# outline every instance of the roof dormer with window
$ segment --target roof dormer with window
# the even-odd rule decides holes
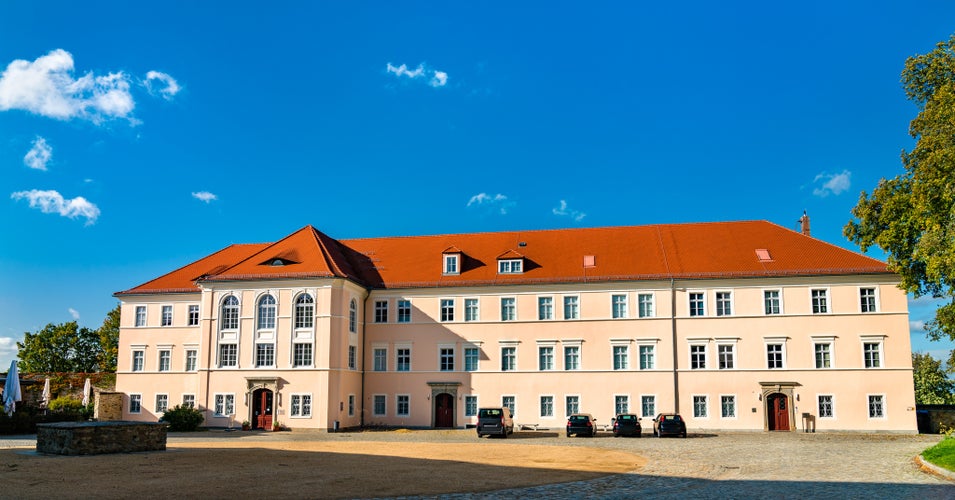
[[[462,255],[462,251],[455,246],[451,246],[442,252],[442,274],[447,275],[457,275],[461,273]]]
[[[524,271],[524,256],[513,250],[509,250],[497,257],[498,265],[498,274],[522,274]]]

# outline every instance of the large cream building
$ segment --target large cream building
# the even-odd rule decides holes
[[[732,222],[336,240],[308,226],[274,243],[233,245],[154,280],[116,294],[123,304],[116,390],[125,394],[124,418],[155,421],[165,409],[184,402],[205,410],[207,426],[239,426],[244,420],[261,429],[277,423],[293,428],[331,429],[374,425],[459,428],[475,422],[477,407],[510,405],[518,424],[561,429],[569,412],[588,412],[604,425],[619,411],[639,414],[648,430],[656,413],[678,411],[691,430],[802,430],[808,413],[817,430],[916,432],[907,302],[884,263],[765,221]]]

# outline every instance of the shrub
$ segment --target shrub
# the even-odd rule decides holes
[[[68,397],[60,397],[51,401],[48,405],[49,411],[56,413],[79,413],[84,410],[84,406],[80,400]]]
[[[167,410],[159,420],[169,423],[169,427],[170,431],[179,432],[189,432],[196,431],[204,421],[203,412],[190,406],[179,405]]]

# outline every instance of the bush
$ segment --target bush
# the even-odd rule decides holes
[[[52,421],[77,421],[86,420],[92,417],[93,411],[93,403],[84,406],[80,400],[68,397],[60,397],[51,401],[48,405],[48,411]]]
[[[189,432],[196,431],[204,421],[203,412],[190,406],[179,405],[167,410],[159,420],[169,423],[169,430],[176,432]]]

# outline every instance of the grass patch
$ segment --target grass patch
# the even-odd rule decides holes
[[[922,452],[923,458],[933,464],[951,471],[955,472],[955,438],[951,437],[944,439],[934,446]]]

